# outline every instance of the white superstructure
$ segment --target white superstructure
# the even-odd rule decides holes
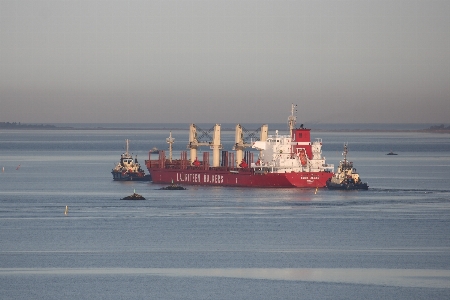
[[[322,140],[318,139],[311,143],[297,142],[292,140],[292,136],[279,135],[277,130],[276,134],[269,136],[266,141],[255,141],[252,147],[261,151],[260,154],[259,160],[251,165],[251,167],[256,169],[261,168],[269,168],[277,173],[294,172],[318,172],[325,171],[334,172],[334,165],[327,165],[325,161],[325,157],[322,156]],[[307,150],[308,146],[311,149],[312,157],[308,159]]]

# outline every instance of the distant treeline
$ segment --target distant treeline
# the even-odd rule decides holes
[[[11,122],[0,122],[0,128],[13,129],[55,129],[56,127],[57,126],[46,124],[22,124],[19,122],[15,122],[9,123]]]

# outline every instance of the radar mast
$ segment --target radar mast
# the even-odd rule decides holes
[[[175,140],[176,139],[172,138],[172,134],[170,130],[170,134],[168,138],[166,138],[166,141],[169,145],[169,159],[171,163],[172,161],[172,146]]]
[[[291,110],[291,114],[288,118],[288,122],[289,132],[292,133],[292,131],[295,127],[296,123],[296,115],[293,114],[297,112],[296,107],[298,106],[293,104],[292,105]]]

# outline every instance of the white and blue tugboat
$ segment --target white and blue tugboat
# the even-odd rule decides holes
[[[347,144],[344,144],[344,150],[343,154],[344,156],[344,160],[340,161],[337,171],[326,183],[327,188],[331,189],[340,190],[368,190],[368,186],[367,183],[363,183],[360,178],[358,173],[357,173],[355,168],[353,168],[353,162],[348,161],[346,157],[348,152]]]
[[[141,167],[137,159],[137,155],[133,160],[133,157],[128,151],[129,142],[127,138],[126,143],[126,152],[122,154],[120,160],[112,170],[113,180],[116,181],[151,181],[151,175],[146,175],[144,171]]]

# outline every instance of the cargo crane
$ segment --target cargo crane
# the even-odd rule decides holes
[[[197,150],[199,146],[209,146],[213,151],[213,167],[219,167],[220,163],[220,156],[219,154],[221,149],[223,148],[221,143],[220,136],[220,131],[221,127],[220,124],[217,124],[207,132],[200,129],[194,124],[190,124],[189,140],[189,144],[187,145],[187,149],[190,149],[190,161],[191,165],[195,164],[197,160]],[[204,137],[208,137],[212,141],[208,142],[201,141]],[[197,135],[197,128],[203,133],[199,138]],[[210,132],[213,131],[213,135],[211,138]]]
[[[267,140],[268,136],[268,124],[263,124],[260,129],[256,130],[255,132],[249,133],[244,127],[237,123],[235,130],[235,143],[232,149],[236,151],[236,164],[238,167],[243,158],[243,152],[245,148],[249,148],[253,146],[253,141],[258,140],[257,136],[258,130],[260,133],[259,141],[263,141]],[[245,139],[244,137],[244,132],[248,133]],[[246,141],[250,138],[250,143]],[[251,164],[252,162],[246,162]]]

